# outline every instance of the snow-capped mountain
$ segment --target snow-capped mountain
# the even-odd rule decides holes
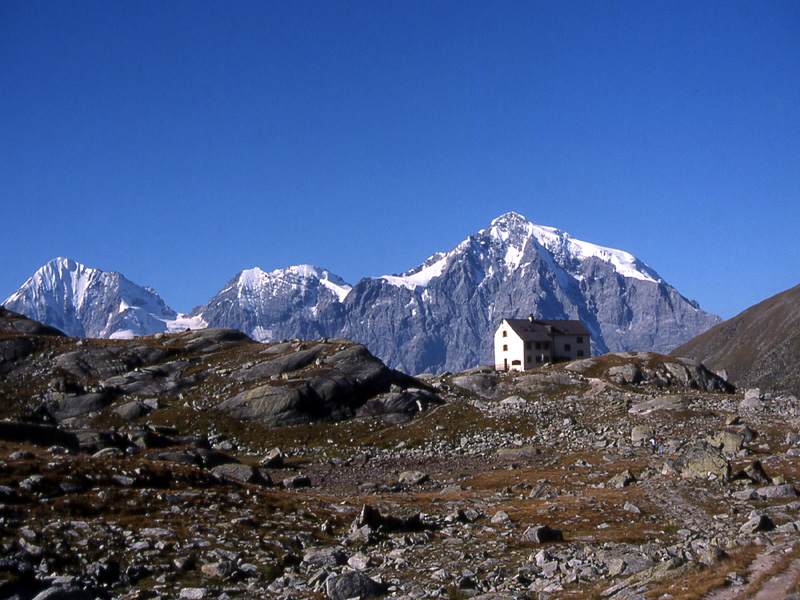
[[[594,352],[633,350],[667,351],[720,321],[718,317],[704,312],[663,281],[655,271],[629,253],[577,240],[557,229],[534,225],[517,213],[507,213],[447,253],[436,253],[418,267],[400,274],[362,279],[352,288],[336,277],[337,293],[331,291],[332,274],[313,268],[310,275],[301,277],[281,271],[249,277],[238,276],[210,302],[192,312],[212,325],[236,327],[265,341],[293,337],[343,336],[365,344],[389,365],[410,372],[458,370],[492,362],[492,335],[502,317],[570,318],[582,320],[592,333]]]
[[[154,290],[136,285],[117,272],[89,268],[68,258],[56,258],[42,267],[3,303],[6,308],[57,328],[69,335],[80,337],[115,338],[128,338],[138,335],[145,335],[193,326],[205,326],[199,320],[188,321],[166,305]]]
[[[271,341],[290,338],[316,339],[327,336],[329,331],[335,331],[343,316],[343,301],[353,287],[339,277],[324,269],[308,265],[299,265],[267,272],[257,268],[241,271],[206,304],[193,310],[189,316],[201,319],[215,327],[232,327],[244,332],[259,341]]]
[[[353,287],[325,269],[304,265],[267,272],[254,268],[240,272],[210,300],[187,315],[176,315],[153,291],[136,286],[117,273],[95,271],[61,258],[47,264],[6,302],[7,307],[75,335],[110,337],[207,326],[236,328],[263,342],[290,338],[347,337],[363,344],[390,366],[413,374],[425,371],[456,371],[491,362],[493,333],[501,319],[527,317],[580,319],[592,333],[593,352],[648,350],[665,353],[718,323],[719,317],[702,311],[696,303],[686,299],[649,267],[629,253],[577,240],[558,229],[534,225],[517,213],[507,213],[448,252],[437,252],[417,268],[398,274],[364,278]]]

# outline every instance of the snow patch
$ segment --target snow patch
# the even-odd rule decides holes
[[[272,341],[274,337],[274,331],[271,329],[265,328],[261,326],[257,326],[252,329],[251,336],[254,340],[261,342],[265,342]]]
[[[191,317],[184,314],[178,314],[176,318],[165,321],[166,329],[167,333],[172,333],[184,331],[187,329],[193,330],[200,329],[204,329],[208,327],[208,323],[200,316]]]
[[[345,298],[349,293],[353,287],[347,284],[343,285],[339,285],[328,279],[321,279],[320,282],[325,288],[333,292],[337,297],[339,302],[343,302]]]
[[[131,329],[122,330],[116,331],[109,336],[109,339],[115,339],[122,340],[133,339],[136,335]]]
[[[323,287],[333,292],[339,302],[343,301],[352,288],[342,278],[316,266],[303,264],[266,272],[257,267],[242,271],[239,275],[237,283],[240,297],[243,291],[250,292],[260,291],[270,287],[273,296],[277,295],[280,286],[309,286],[317,282]]]
[[[441,276],[448,262],[449,255],[439,255],[434,261],[415,270],[399,276],[382,276],[380,278],[392,285],[399,287],[404,287],[408,289],[413,290],[419,287],[427,287],[433,279]]]

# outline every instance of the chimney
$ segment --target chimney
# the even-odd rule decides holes
[[[528,319],[530,323],[534,323],[535,319],[533,313],[530,313]]]

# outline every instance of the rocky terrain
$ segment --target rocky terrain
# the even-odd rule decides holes
[[[675,350],[672,354],[699,358],[712,369],[725,372],[730,380],[743,387],[757,387],[770,392],[800,394],[800,368],[797,358],[800,354],[800,284],[751,307],[735,317],[698,336]]]
[[[236,329],[259,341],[273,342],[292,337],[307,339],[345,337],[365,345],[387,365],[409,373],[457,371],[479,365],[494,364],[492,336],[502,318],[580,319],[591,332],[593,354],[635,350],[667,352],[719,322],[719,318],[700,309],[696,302],[688,300],[644,263],[629,253],[578,240],[558,229],[535,225],[517,213],[506,213],[447,252],[437,252],[419,266],[399,274],[364,278],[352,286],[325,269],[304,264],[268,272],[255,268],[239,272],[214,297],[184,316],[168,308],[152,289],[136,286],[117,273],[95,270],[63,258],[46,264],[5,301],[5,307],[80,337],[120,338],[210,326]]]
[[[237,331],[214,329],[148,336],[125,341],[76,339],[3,310],[0,326],[0,597],[24,599],[265,598],[305,599],[386,598],[476,598],[480,599],[788,597],[798,591],[800,503],[795,486],[800,478],[800,407],[796,398],[736,389],[695,361],[652,353],[617,353],[522,373],[496,373],[486,369],[410,377],[387,368],[363,347],[343,339],[257,343]]]

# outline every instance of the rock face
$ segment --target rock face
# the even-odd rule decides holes
[[[661,279],[656,272],[630,254],[577,240],[560,230],[534,225],[518,214],[508,212],[446,253],[436,253],[416,268],[398,275],[364,278],[353,287],[325,269],[304,265],[268,272],[256,268],[240,272],[213,298],[184,317],[167,308],[153,291],[133,285],[117,273],[97,271],[60,258],[47,265],[6,302],[10,308],[76,335],[98,337],[127,336],[208,326],[239,329],[258,341],[275,341],[288,338],[346,337],[365,345],[389,366],[410,373],[456,371],[492,363],[492,335],[502,317],[524,317],[580,319],[592,333],[593,353],[635,350],[666,352],[719,322],[718,317],[704,312]]]
[[[199,316],[212,326],[235,328],[246,333],[259,341],[274,341],[287,338],[318,339],[326,336],[338,337],[344,321],[344,308],[342,301],[352,287],[337,276],[326,270],[308,265],[300,265],[268,272],[255,268],[240,272],[208,302],[191,313]]]
[[[414,397],[425,398],[425,404],[394,402],[397,398],[410,397],[411,393],[405,390],[382,396],[395,383],[413,381],[399,373],[387,368],[362,345],[338,346],[336,342],[318,344],[313,349],[315,375],[275,380],[241,392],[219,404],[217,408],[240,420],[258,421],[275,426],[297,424],[323,419],[340,419],[359,414],[397,414],[412,415],[436,398],[419,390]],[[305,366],[304,360],[284,355],[251,367],[247,371],[286,373]],[[252,375],[247,372],[238,374],[239,379],[249,380]],[[308,351],[293,353],[308,356]],[[270,368],[273,362],[279,363],[274,369]]]
[[[692,357],[699,360],[715,371],[725,371],[730,381],[741,387],[758,387],[764,390],[800,395],[800,308],[800,285],[774,296],[750,308],[733,318],[696,337],[673,351],[672,355]]]
[[[352,288],[326,271],[310,268],[294,268],[268,274],[256,270],[239,273],[216,297],[191,313],[210,323],[238,328],[258,339],[274,340],[297,335],[344,336],[364,344],[389,365],[414,374],[425,371],[460,371],[479,364],[492,364],[492,336],[500,318],[528,316],[579,319],[592,331],[593,353],[640,349],[664,352],[719,321],[665,283],[655,272],[630,254],[582,242],[557,229],[536,226],[513,212],[499,218],[449,252],[435,254],[418,267],[399,275],[363,279]]]

